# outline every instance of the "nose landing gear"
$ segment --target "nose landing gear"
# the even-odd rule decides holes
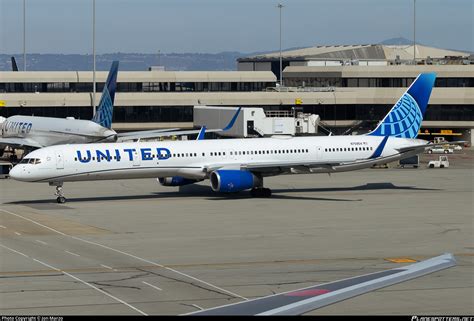
[[[56,190],[55,194],[57,197],[56,199],[57,203],[62,204],[66,202],[66,199],[63,192],[63,182],[50,182],[49,185],[52,186],[56,186]]]

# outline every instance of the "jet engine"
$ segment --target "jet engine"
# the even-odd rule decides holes
[[[175,176],[171,177],[168,177],[158,178],[159,183],[163,186],[180,186],[192,184],[198,182],[199,180],[194,179],[190,179],[179,176]]]
[[[264,184],[262,178],[255,175],[249,171],[243,170],[217,170],[212,172],[210,176],[211,187],[213,191],[227,193],[238,192],[256,187],[260,187]]]

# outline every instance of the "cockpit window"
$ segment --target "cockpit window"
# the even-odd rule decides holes
[[[38,158],[23,158],[20,162],[20,164],[40,164],[41,162],[42,161]]]

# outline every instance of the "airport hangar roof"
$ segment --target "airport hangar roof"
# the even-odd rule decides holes
[[[319,46],[283,51],[281,56],[287,60],[306,60],[329,59],[343,59],[366,60],[395,60],[398,55],[400,60],[408,60],[413,59],[413,45],[393,45],[371,44],[365,44],[361,45],[345,45]],[[432,58],[443,58],[447,56],[467,57],[471,53],[442,49],[416,44],[416,55],[417,59],[426,59],[428,56]],[[239,58],[238,61],[272,60],[279,59],[280,54],[279,51],[265,54]]]
[[[270,71],[119,71],[117,81],[120,82],[276,82],[276,76]],[[57,82],[88,83],[93,81],[93,75],[92,71],[36,71],[16,72],[10,71],[8,72],[0,72],[0,83],[26,83],[30,82],[34,83]],[[106,71],[96,72],[96,78],[97,82],[105,82],[108,72]]]
[[[287,66],[283,71],[284,78],[299,77],[324,77],[347,78],[356,78],[360,77],[367,78],[398,78],[417,77],[420,73],[435,72],[437,77],[446,78],[474,78],[474,65],[455,65],[448,64],[444,65],[399,65],[377,66],[359,66],[355,65],[341,66]]]

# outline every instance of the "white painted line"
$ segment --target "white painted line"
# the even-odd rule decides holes
[[[200,310],[204,310],[205,309],[195,304],[191,304],[191,306],[195,307]]]
[[[104,294],[127,306],[141,314],[146,316],[148,315],[144,312],[135,307],[128,303],[108,293],[93,285],[74,276],[66,272],[62,271],[65,274],[81,282],[86,285],[87,285]]]
[[[49,267],[49,268],[59,272],[63,272],[61,270],[50,265],[37,259],[33,258],[31,258],[35,261],[45,266]]]
[[[148,315],[144,312],[135,307],[128,303],[112,295],[81,279],[64,271],[59,269],[39,260],[32,258],[35,261],[49,268],[62,273],[84,284],[117,301],[125,305],[139,313],[146,316]],[[0,246],[5,248],[16,253],[26,257],[30,257],[25,254],[10,248],[1,244],[0,245]]]
[[[80,257],[80,255],[66,250],[64,251],[72,255]]]
[[[6,229],[6,227],[2,225],[0,225],[0,228]]]
[[[22,234],[18,232],[13,232],[17,235],[20,236]]]
[[[23,253],[17,251],[4,245],[0,244],[0,246],[16,253],[25,257],[29,258],[29,256]]]
[[[31,219],[22,216],[4,209],[0,209],[3,212],[23,219],[31,222],[42,227],[52,231],[58,234],[69,237],[73,239],[97,246],[119,253],[136,259],[168,270],[181,275],[198,282],[228,294],[234,297],[240,298],[244,300],[250,300],[247,298],[242,296],[225,289],[221,288],[217,286],[184,273],[162,265],[158,263],[144,259],[128,253],[97,243],[80,238],[75,236],[69,235],[48,226],[42,224]]]
[[[8,214],[13,215],[15,216],[31,222],[42,227],[50,230],[64,236],[68,236],[68,235],[64,233],[47,226],[35,221],[12,212],[2,209],[0,209],[0,211],[1,211]]]
[[[144,281],[141,282],[157,290],[162,291],[162,289],[158,287]]]
[[[37,242],[44,245],[49,245],[45,242],[40,240],[34,240]]]
[[[101,264],[101,266],[108,269],[113,270],[113,268],[109,266]]]

